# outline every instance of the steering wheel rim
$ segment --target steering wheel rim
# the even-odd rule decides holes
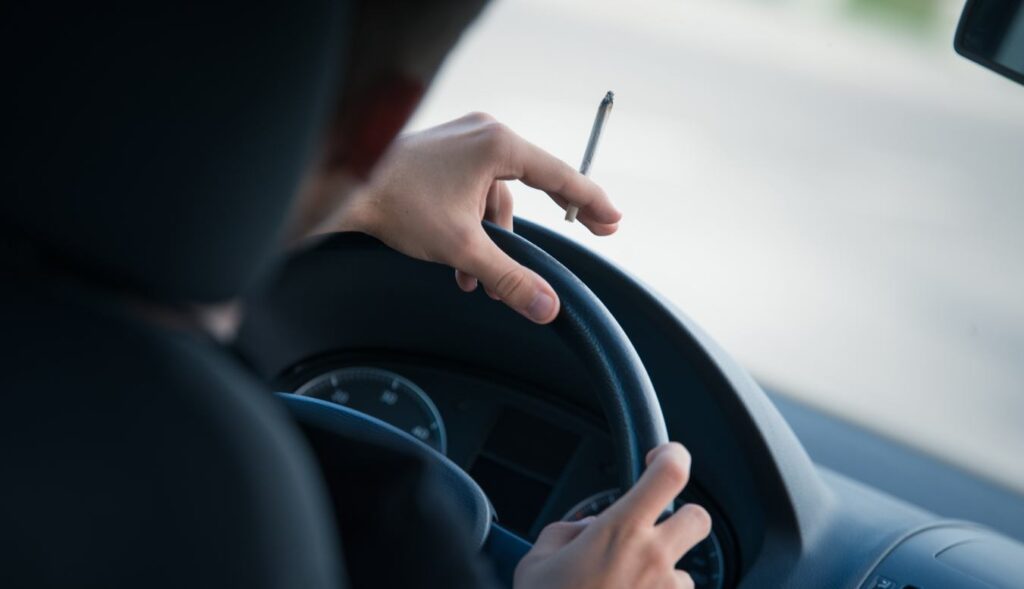
[[[638,355],[625,333],[605,306],[588,287],[556,259],[524,238],[486,222],[485,229],[496,244],[513,258],[546,279],[560,296],[561,309],[554,322],[539,329],[550,329],[565,346],[574,352],[590,372],[588,381],[596,385],[596,393],[609,425],[616,481],[621,488],[628,489],[643,473],[645,455],[650,449],[667,441],[667,431],[654,388]],[[283,284],[287,290],[290,281],[289,268],[314,259],[319,267],[360,268],[371,259],[382,266],[395,259],[397,270],[411,264],[424,264],[397,254],[375,239],[361,234],[342,233],[329,236],[293,257],[268,292]],[[391,436],[408,447],[410,439],[400,440],[384,424],[365,416],[362,424],[358,412],[332,411],[329,404],[304,403],[301,399],[282,399],[296,421],[305,430],[332,430],[336,435]],[[510,553],[494,554],[495,534],[490,524],[492,512],[486,497],[476,484],[459,484],[466,478],[449,474],[441,476],[453,489],[472,520],[475,541],[486,547],[491,556],[512,567],[522,551],[522,542]],[[250,313],[288,316],[289,310],[275,307],[275,296],[267,297],[269,308],[259,308],[260,296]],[[441,471],[459,467],[423,444],[422,448],[413,450],[433,454]],[[304,302],[301,298],[284,297],[284,305],[298,305]],[[347,281],[346,291],[361,290],[360,281]],[[402,273],[376,267],[385,275],[398,276]],[[466,296],[451,288],[452,297]],[[503,535],[510,533],[495,526]]]
[[[625,332],[600,300],[580,279],[548,253],[524,238],[485,221],[485,229],[493,241],[511,257],[547,280],[558,294],[561,302],[560,312],[550,326],[565,343],[578,354],[593,371],[592,381],[602,384],[597,393],[610,429],[615,455],[616,475],[622,490],[631,487],[643,472],[646,452],[668,441],[667,429],[653,385],[640,358]]]

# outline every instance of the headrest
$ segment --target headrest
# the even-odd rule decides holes
[[[285,3],[137,3],[126,12],[98,9],[91,3],[12,3],[3,9],[4,92],[9,99],[4,143],[9,143],[0,204],[0,228],[75,273],[167,302],[210,302],[234,297],[264,269],[275,250],[300,178],[324,127],[338,84],[346,26],[346,3],[328,0],[297,0]]]

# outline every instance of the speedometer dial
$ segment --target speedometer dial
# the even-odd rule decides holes
[[[693,548],[677,563],[676,568],[687,571],[694,582],[695,589],[722,589],[724,582],[724,564],[721,545],[713,530],[707,538]],[[595,494],[583,500],[568,511],[563,517],[562,521],[577,521],[586,517],[599,514],[612,504],[622,495],[618,489],[610,489]],[[676,506],[681,506],[683,502],[677,499]]]
[[[314,397],[342,405],[377,418],[407,432],[443,454],[447,449],[446,431],[440,414],[432,401],[422,389],[406,378],[387,370],[365,367],[352,367],[333,370],[319,375],[297,388],[296,394]]]

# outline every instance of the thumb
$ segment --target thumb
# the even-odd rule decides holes
[[[510,307],[538,324],[550,323],[557,316],[559,309],[559,300],[553,289],[543,278],[514,260],[498,247],[481,228],[480,238],[476,240],[464,263],[457,268],[465,273],[477,277],[489,292]]]

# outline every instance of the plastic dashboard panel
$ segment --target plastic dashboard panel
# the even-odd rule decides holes
[[[292,390],[312,376],[333,367],[370,365],[397,373],[421,386],[435,403],[447,427],[449,436],[448,458],[470,473],[481,455],[503,463],[514,462],[516,473],[548,487],[542,502],[524,522],[517,517],[510,518],[492,487],[488,492],[498,507],[499,521],[526,538],[536,537],[540,527],[559,518],[577,499],[616,485],[609,460],[611,444],[599,414],[583,413],[546,396],[542,390],[497,374],[478,373],[470,367],[436,360],[428,361],[378,352],[370,354],[331,354],[302,363],[285,373],[277,382],[281,390]],[[520,440],[506,440],[499,430],[504,421],[527,432]],[[540,431],[555,439],[537,440]]]
[[[432,358],[426,359],[379,352],[328,354],[310,359],[288,370],[275,381],[275,390],[292,391],[316,376],[340,367],[371,366],[398,374],[414,382],[434,401],[448,432],[448,457],[474,477],[493,503],[501,525],[526,539],[535,539],[542,527],[563,517],[582,500],[617,487],[612,466],[611,442],[603,416],[592,408],[569,405],[545,391],[503,374],[477,372],[473,367]],[[705,492],[699,480],[692,480],[682,499],[699,503],[709,510],[723,563],[723,587],[733,587],[739,565],[733,527],[713,497]]]
[[[940,525],[919,531],[906,539],[886,556],[864,584],[861,589],[1016,589],[1024,583],[1024,546],[1008,539],[995,536],[985,530],[967,525]]]
[[[752,379],[682,314],[622,271],[570,240],[532,224],[517,220],[516,231],[547,251],[580,277],[604,302],[633,342],[656,388],[671,437],[688,445],[694,458],[693,475],[734,525],[743,587],[856,588],[868,581],[872,570],[900,541],[938,522],[935,516],[814,465],[776,408]],[[410,260],[383,248],[372,248],[348,267],[340,267],[331,252],[369,238],[344,235],[333,237],[292,259],[271,289],[254,297],[239,339],[239,352],[268,379],[316,355],[330,352],[387,353],[462,364],[486,373],[506,374],[570,406],[586,408],[599,415],[586,365],[543,327],[534,325],[478,292],[468,296],[458,291],[448,268]]]
[[[1024,540],[1024,497],[1014,491],[956,467],[936,457],[787,397],[768,391],[769,395],[816,463],[876,488],[943,517],[975,522],[989,527],[1019,541]]]

